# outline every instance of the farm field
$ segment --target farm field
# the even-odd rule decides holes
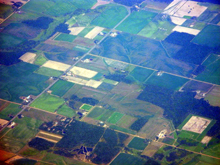
[[[35,71],[35,73],[50,77],[59,77],[63,72],[56,70],[45,67],[40,67],[39,69]]]
[[[199,90],[203,92],[208,92],[212,87],[212,85],[210,84],[205,83],[192,80],[190,81],[188,81],[184,86],[182,89],[182,90],[187,91],[194,91]]]
[[[192,43],[193,42],[197,44],[203,45],[215,48],[216,46],[216,48],[220,46],[219,42],[220,38],[219,35],[220,37],[220,27],[215,25],[208,25],[193,39]]]
[[[8,116],[9,114],[14,115],[15,115],[22,109],[18,108],[21,106],[17,104],[10,103],[8,106],[1,111],[0,116],[1,119],[10,120],[10,117]]]
[[[76,36],[68,34],[62,33],[60,33],[54,40],[60,41],[73,42],[76,37]]]
[[[152,142],[146,147],[142,153],[142,155],[147,155],[145,156],[152,157],[163,145],[163,144],[156,142],[152,141],[154,142]]]
[[[60,80],[56,82],[50,89],[52,92],[52,94],[62,97],[74,84],[70,82],[62,80]]]
[[[216,106],[220,106],[220,87],[216,86],[208,93],[208,95],[204,98],[208,100],[211,105]]]
[[[109,164],[112,165],[116,165],[120,164],[129,165],[138,165],[136,164],[140,165],[144,165],[145,161],[140,158],[137,157],[129,154],[124,153],[120,153],[114,160],[114,161]]]
[[[63,99],[56,96],[53,96],[48,94],[44,94],[42,95],[32,103],[31,104],[30,106],[34,108],[37,108],[45,110],[50,112],[54,112],[57,109],[64,103],[64,100]]]
[[[110,6],[105,10],[97,17],[90,23],[93,25],[99,26],[101,27],[112,28],[124,18],[128,13],[127,9],[125,7],[117,5],[114,5]]]
[[[79,108],[82,109],[86,111],[90,111],[92,108],[92,106],[88,104],[84,104]]]
[[[123,114],[118,112],[114,112],[108,119],[107,122],[114,124],[115,124],[125,115]]]
[[[138,119],[136,118],[128,115],[124,115],[117,123],[118,126],[121,127],[125,128],[129,128],[134,121]]]
[[[74,116],[76,113],[75,111],[65,104],[63,104],[62,107],[57,110],[57,114],[64,115],[62,116],[70,117],[70,118]]]
[[[44,55],[41,54],[37,56],[34,62],[35,65],[40,65],[40,66],[44,64],[47,60]]]
[[[172,31],[172,30],[175,26],[175,24],[171,22],[169,16],[167,17],[169,18],[163,18],[163,16],[161,15],[157,15],[156,17],[152,19],[152,21],[147,24],[138,34],[138,35],[154,39],[158,40],[162,40],[166,38]]]
[[[116,125],[111,125],[109,128],[120,131],[126,133],[134,135],[138,133],[137,132],[132,130],[120,127]]]
[[[25,40],[25,39],[20,38],[13,35],[2,33],[0,35],[0,42],[2,43],[0,47],[1,49],[5,49],[10,47],[14,47],[22,42],[26,41]]]
[[[112,115],[113,111],[102,108],[96,107],[86,116],[88,117],[95,118],[93,119],[104,121],[106,120]]]
[[[66,71],[70,66],[70,65],[55,61],[50,60],[48,61],[41,66],[46,67],[53,69],[61,71]]]
[[[136,11],[132,12],[130,16],[128,18],[127,17],[125,21],[116,28],[117,30],[122,31],[129,33],[136,34],[142,30],[151,20],[152,19],[156,16],[156,13],[149,12],[147,11],[141,10],[137,12]]]
[[[220,81],[219,77],[220,73],[220,58],[219,56],[215,54],[211,54],[204,62],[202,65],[206,67],[204,71],[196,77],[196,79],[212,83],[220,85]]]
[[[134,70],[133,70],[130,72],[129,77],[130,79],[134,79],[134,81],[139,82],[145,82],[145,80],[155,71],[147,69],[140,67],[135,67]]]
[[[13,11],[12,7],[11,6],[6,4],[0,3],[0,18],[3,18],[4,19],[8,17]]]
[[[139,150],[143,150],[147,147],[148,143],[149,142],[144,141],[146,140],[141,138],[135,137],[134,137],[130,143],[128,145],[129,148],[133,148]]]

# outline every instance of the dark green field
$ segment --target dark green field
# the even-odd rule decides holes
[[[167,138],[164,138],[162,142],[168,144],[173,145],[173,144],[175,140],[171,138],[165,137]]]
[[[112,5],[114,6],[110,6],[91,22],[92,25],[94,25],[102,27],[112,28],[118,23],[126,16],[128,12],[125,7],[116,5]]]
[[[211,54],[202,65],[204,65],[206,67],[204,71],[196,77],[196,79],[212,83],[220,85],[220,77],[219,79],[220,71],[220,59],[218,55],[212,54]]]
[[[15,115],[20,111],[22,110],[19,108],[21,106],[16,104],[10,103],[7,107],[2,110],[0,114],[0,118],[3,119],[10,120],[11,118],[7,115],[11,115],[9,114],[14,115]]]
[[[115,125],[111,125],[110,128],[116,130],[126,133],[134,135],[138,132],[136,132],[132,130],[120,127]]]
[[[48,77],[34,73],[32,73],[40,67],[38,66],[23,62],[20,62],[20,63],[13,65],[7,67],[2,65],[0,67],[1,72],[0,74],[1,78],[0,83],[0,90],[1,90],[0,94],[0,98],[8,100],[17,102],[21,102],[23,100],[19,99],[20,96],[37,95],[41,92],[46,88],[48,84],[44,83],[48,80]]]
[[[62,96],[75,84],[67,81],[61,80],[60,80],[54,84],[50,89],[51,91],[52,89],[52,94],[62,97]]]
[[[63,72],[49,68],[45,67],[40,67],[39,69],[35,71],[35,73],[40,74],[42,75],[52,77],[50,76],[55,77],[59,77]]]
[[[144,165],[145,161],[135,156],[128,154],[124,153],[120,153],[113,162],[112,161],[110,165],[117,165],[121,164],[126,165]]]
[[[8,17],[13,11],[12,6],[1,3],[0,4],[0,18],[3,18],[4,19]]]
[[[63,105],[62,106],[62,107],[57,110],[57,113],[64,116],[72,118],[76,113],[75,111],[65,104]]]
[[[128,145],[129,148],[133,148],[139,150],[143,150],[147,147],[148,143],[144,141],[146,140],[138,137],[134,137],[130,143]]]
[[[117,27],[117,31],[118,30],[134,34],[136,34],[142,30],[151,20],[151,19],[157,15],[157,13],[148,12],[148,11],[141,10],[137,12],[136,11],[132,12],[130,16]]]
[[[208,25],[193,39],[192,43],[193,42],[197,44],[203,45],[215,48],[216,46],[216,48],[220,46],[219,39],[220,41],[220,27],[215,25]]]
[[[2,33],[0,33],[0,44],[1,42],[0,48],[3,49],[10,47],[16,46],[17,45],[24,41],[25,41],[25,39],[17,37],[13,35]]]

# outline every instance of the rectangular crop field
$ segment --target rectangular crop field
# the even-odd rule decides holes
[[[11,118],[7,115],[12,115],[12,116],[16,115],[19,111],[21,111],[20,107],[19,109],[20,105],[11,103],[9,105],[0,112],[0,117],[1,119],[10,120]]]
[[[83,76],[81,77],[91,78],[95,76],[98,72],[91,70],[75,66],[70,70],[74,75]]]
[[[79,108],[82,109],[86,111],[90,111],[91,110],[93,106],[86,104],[84,104]]]
[[[36,136],[36,137],[43,138],[44,139],[52,142],[55,143],[59,142],[63,137],[63,136],[51,133],[44,131],[40,131]]]
[[[124,115],[117,123],[118,126],[121,127],[125,128],[129,128],[134,121],[138,119],[136,118],[128,115]]]
[[[108,119],[107,122],[114,124],[115,124],[125,115],[123,114],[118,112],[114,112]]]
[[[34,53],[28,52],[26,53],[19,58],[21,60],[25,62],[33,64],[35,60],[36,54]]]
[[[86,116],[89,117],[93,118],[97,120],[105,121],[112,115],[113,111],[98,107],[96,107]]]
[[[91,30],[88,34],[85,35],[85,38],[94,39],[100,32],[104,30],[104,29],[105,28],[96,26],[95,28]]]
[[[208,100],[211,105],[216,106],[220,106],[220,87],[219,86],[215,86],[208,94],[208,95],[204,98]]]
[[[76,113],[75,111],[65,104],[63,105],[62,106],[62,107],[57,110],[57,113],[64,116],[72,118]]]
[[[146,140],[138,137],[134,137],[130,143],[128,145],[129,148],[133,148],[139,150],[144,150],[147,146],[148,144],[149,143],[144,141]]]
[[[155,74],[151,76],[146,82],[148,84],[150,84],[158,86],[163,87],[174,90],[179,90],[180,87],[188,81],[188,79],[183,78],[179,77],[164,73],[160,76],[157,75],[157,73],[153,73]]]
[[[145,161],[144,160],[133,155],[128,154],[124,153],[121,153],[113,160],[114,161],[109,164],[112,165],[117,165],[121,164],[128,165],[144,165]]]
[[[50,112],[53,112],[61,106],[64,102],[65,101],[61,98],[54,96],[44,93],[45,94],[43,94],[33,102],[30,106],[36,108],[42,109]]]
[[[41,66],[46,67],[53,69],[61,71],[66,71],[70,66],[70,65],[55,61],[50,60],[48,61]]]
[[[136,81],[143,82],[155,71],[147,69],[140,67],[135,67],[135,69],[131,71],[129,75],[130,75],[130,77]]]
[[[35,73],[40,74],[42,75],[52,77],[50,76],[54,77],[58,77],[64,72],[56,70],[50,68],[44,67],[40,67],[39,69],[35,71]]]
[[[157,13],[153,13],[148,11],[141,10],[139,11],[135,11],[130,14],[128,18],[125,18],[127,19],[117,27],[117,31],[118,30],[134,34],[136,34],[142,30],[151,20],[153,18],[157,15]]]
[[[73,42],[76,37],[76,36],[64,33],[60,33],[54,40],[60,41]]]
[[[102,27],[112,28],[124,18],[128,13],[127,9],[123,6],[116,5],[112,6],[108,8],[104,11],[90,23],[93,25],[94,25]]]
[[[74,84],[70,82],[62,80],[59,80],[49,89],[52,90],[52,94],[62,97]]]

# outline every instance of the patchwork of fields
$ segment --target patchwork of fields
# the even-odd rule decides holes
[[[9,2],[0,0],[0,50],[0,161],[8,162],[16,158],[15,164],[107,164],[113,165],[124,164],[135,165],[156,164],[220,164],[220,135],[219,131],[220,119],[218,112],[220,112],[220,62],[219,57],[220,35],[220,4],[213,4],[209,2],[200,2],[181,0],[156,1],[146,0],[112,0],[108,1],[102,0],[17,0]]]

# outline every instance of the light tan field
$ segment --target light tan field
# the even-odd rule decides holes
[[[24,158],[22,157],[17,155],[11,158],[6,161],[5,162],[5,163],[10,164],[16,160]]]
[[[181,25],[188,19],[176,17],[172,16],[170,16],[172,22],[177,25]]]
[[[41,131],[35,136],[41,138],[42,138],[51,142],[56,143],[60,141],[63,137],[63,136],[51,133],[43,131]]]
[[[114,0],[107,1],[103,0],[97,0],[97,2],[93,7],[92,5],[91,9],[94,9],[98,6],[108,4]]]
[[[73,28],[69,28],[67,29],[71,31],[70,34],[74,35],[78,35],[85,27],[71,27]]]
[[[45,67],[57,70],[62,71],[66,71],[70,66],[70,65],[59,62],[54,61],[50,60],[48,61],[41,66]]]
[[[163,144],[156,142],[152,141],[154,142],[152,142],[146,147],[142,153],[142,155],[145,155],[151,157],[163,146]]]
[[[204,118],[196,116],[192,116],[188,122],[184,125],[182,129],[185,130],[201,134],[206,128],[209,124],[210,124],[211,120]]]
[[[73,74],[74,75],[81,76],[82,77],[91,78],[95,76],[98,72],[91,70],[90,70],[83,68],[75,66],[70,70]]]
[[[211,105],[216,106],[220,106],[220,86],[216,86],[206,95],[205,99],[208,100]]]
[[[179,26],[178,26],[174,27],[174,29],[172,31],[182,32],[194,35],[196,35],[201,31],[199,30],[190,28]]]
[[[192,1],[188,1],[176,12],[175,12],[174,16],[181,17],[188,16],[192,17],[194,16],[199,17],[207,8],[208,7],[198,5],[198,2]]]
[[[64,77],[67,81],[75,83],[81,85],[85,85],[88,81],[83,79],[72,76],[63,76],[63,79]]]
[[[87,86],[95,88],[97,88],[103,83],[101,81],[91,80],[90,80],[86,83],[86,87]]]
[[[91,30],[85,37],[85,38],[94,39],[100,32],[104,30],[104,28],[103,27],[99,27],[97,26]]]
[[[0,119],[0,126],[3,126],[8,123],[8,121],[3,119]]]
[[[8,4],[9,5],[13,5],[12,0],[0,0],[0,3]],[[13,0],[13,2],[22,2],[24,4],[28,2],[30,0]]]
[[[208,144],[211,139],[212,139],[212,137],[206,136],[202,139],[201,143],[206,144]]]
[[[0,18],[0,24],[5,21],[4,20],[3,18]]]
[[[186,4],[186,0],[175,0],[172,2],[165,8],[163,13],[165,14],[172,15],[176,13],[180,8],[180,7],[184,5],[185,2]]]
[[[28,52],[26,53],[19,58],[21,60],[25,62],[33,64],[35,60],[36,54],[34,53]]]

